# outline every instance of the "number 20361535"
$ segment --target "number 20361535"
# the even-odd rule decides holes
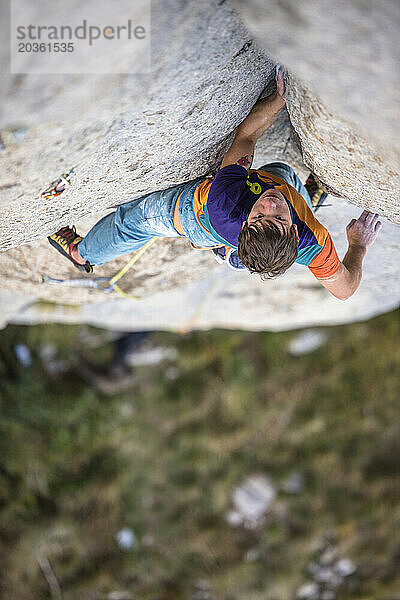
[[[74,42],[56,42],[52,43],[48,42],[47,43],[43,42],[39,43],[35,42],[19,42],[18,45],[18,52],[28,52],[26,53],[35,52],[73,52],[74,50]]]

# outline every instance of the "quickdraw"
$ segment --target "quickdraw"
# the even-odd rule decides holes
[[[66,186],[71,185],[71,176],[74,172],[74,168],[72,168],[66,173],[61,174],[59,178],[51,183],[46,190],[41,193],[42,198],[50,199],[55,197],[61,194],[65,190]]]
[[[54,278],[46,275],[42,273],[42,283],[53,284],[61,285],[71,287],[78,287],[100,289],[106,289],[109,285],[109,278],[103,277],[97,277],[92,279],[86,278],[79,278],[68,280]]]

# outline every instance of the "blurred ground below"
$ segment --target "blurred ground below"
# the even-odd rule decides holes
[[[84,326],[51,325],[30,327],[10,326],[0,332],[0,563],[1,599],[128,600],[397,600],[400,594],[399,410],[400,324],[398,310],[364,323],[303,332],[259,333],[216,330],[182,336],[170,333],[152,333],[136,345],[123,366],[116,359],[115,334]],[[117,392],[99,388],[118,364],[127,387]]]

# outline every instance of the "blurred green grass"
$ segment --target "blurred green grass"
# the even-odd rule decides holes
[[[2,599],[30,600],[51,597],[48,585],[38,567],[37,558],[44,555],[50,561],[66,599],[104,599],[118,590],[144,600],[190,599],[196,580],[208,580],[217,599],[284,600],[292,598],[296,587],[305,580],[304,570],[316,544],[327,531],[335,531],[339,550],[355,562],[358,571],[336,598],[360,600],[390,600],[400,590],[400,500],[399,477],[400,438],[399,409],[400,323],[398,311],[363,323],[327,329],[328,341],[316,351],[296,358],[288,353],[288,343],[296,333],[197,332],[184,336],[165,333],[153,334],[155,340],[179,351],[174,369],[160,366],[136,368],[133,389],[110,398],[101,395],[78,377],[73,368],[64,376],[50,379],[39,358],[40,344],[54,343],[61,358],[69,362],[78,349],[89,360],[101,363],[111,359],[111,343],[92,349],[81,345],[78,327],[55,325],[28,327],[10,326],[0,333],[1,416],[0,423],[0,558]],[[225,520],[233,487],[255,472],[270,475],[280,493],[269,522],[259,529],[232,528]],[[293,471],[303,474],[305,485],[300,495],[283,493],[280,482]],[[123,527],[131,527],[139,540],[131,552],[120,551],[114,536]],[[15,361],[13,346],[24,342],[32,350],[33,366],[25,369]],[[245,559],[247,551],[256,548],[259,558],[252,563]]]

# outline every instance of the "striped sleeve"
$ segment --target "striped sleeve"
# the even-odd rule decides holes
[[[322,279],[330,277],[336,273],[340,265],[340,261],[338,256],[330,234],[328,234],[326,238],[325,243],[321,250],[311,261],[308,265],[308,267],[315,277],[319,279]]]

